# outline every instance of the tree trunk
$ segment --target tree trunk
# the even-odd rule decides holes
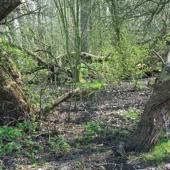
[[[89,20],[90,14],[89,16],[90,9],[90,5],[91,1],[87,0],[85,1],[81,1],[81,12],[80,14],[81,18],[80,23],[81,21],[80,27],[81,25],[81,41],[82,39],[81,46],[81,50],[85,52],[86,52],[90,51],[88,49],[88,34]]]
[[[127,147],[127,150],[130,151],[135,150],[139,151],[146,152],[153,148],[158,140],[164,127],[166,123],[170,117],[170,73],[168,67],[169,69],[170,59],[170,54],[169,52],[167,59],[167,61],[164,67],[159,80],[158,85],[157,85],[153,94],[146,105],[144,112],[139,123],[135,134],[133,138]]]
[[[19,5],[21,4],[21,0],[0,0],[0,22],[2,20],[11,12]]]
[[[10,121],[15,122],[16,119],[22,119],[29,115],[30,110],[29,106],[25,97],[24,88],[20,73],[14,65],[12,61],[5,52],[0,51],[0,104],[0,124],[3,124],[7,122],[9,123],[12,122]]]
[[[30,110],[29,106],[25,97],[23,84],[20,73],[14,65],[12,61],[7,54],[1,48],[0,50],[0,124],[15,122],[16,119],[20,119],[22,117],[24,118],[29,115],[27,114],[31,111]],[[19,5],[21,4],[21,0],[0,0],[0,21],[2,20],[12,11]]]

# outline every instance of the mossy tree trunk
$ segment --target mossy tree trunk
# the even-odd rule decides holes
[[[152,149],[155,145],[159,138],[166,123],[170,117],[170,69],[168,69],[170,64],[170,52],[167,57],[167,61],[162,71],[160,78],[153,94],[146,105],[140,121],[137,128],[136,132],[133,138],[127,147],[127,150],[130,151],[134,150],[139,151],[146,152]]]
[[[7,53],[0,51],[0,124],[4,124],[6,123],[15,122],[15,120],[22,119],[22,120],[29,116],[30,109],[29,105],[27,102],[24,91],[24,85],[22,81],[20,73],[14,65],[14,64],[10,58],[8,57]]]
[[[0,46],[0,124],[11,123],[16,123],[15,121],[19,119],[24,119],[29,115],[30,111],[30,109],[26,99],[24,91],[24,86],[21,77],[20,73],[14,65],[14,64],[6,52],[3,51]],[[22,2],[19,0],[0,0],[0,21],[1,21]]]

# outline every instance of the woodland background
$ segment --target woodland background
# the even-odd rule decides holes
[[[162,70],[168,72],[169,61],[165,63],[169,50],[169,33],[170,15],[169,8],[170,0],[161,1],[141,0],[136,1],[124,0],[84,0],[25,0],[5,18],[1,14],[0,31],[0,50],[1,59],[0,64],[1,68],[0,73],[0,99],[1,103],[0,110],[0,161],[0,169],[49,169],[70,169],[141,169],[149,166],[169,168],[169,165],[165,164],[169,158],[170,149],[169,134],[169,94],[168,81],[158,86],[159,90],[152,95],[153,88],[157,83],[157,79],[162,82],[159,76]],[[127,152],[123,149],[130,142],[130,150],[151,151],[148,153]],[[148,109],[146,103],[151,95],[151,104],[156,103],[159,107]],[[163,101],[152,99],[158,97],[158,93],[164,97]],[[145,135],[148,127],[153,129]],[[162,107],[166,120],[161,115]],[[142,121],[146,122],[143,126],[146,130],[141,128]],[[132,138],[137,132],[142,135]],[[146,116],[141,119],[143,111]],[[155,119],[158,123],[156,127],[154,123]],[[1,5],[2,9],[8,7]],[[1,4],[7,3],[2,0]],[[151,116],[156,113],[157,117]],[[137,123],[138,127],[136,132]]]

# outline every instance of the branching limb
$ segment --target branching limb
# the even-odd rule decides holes
[[[162,57],[163,56],[161,56],[154,50],[151,51],[155,54],[156,54],[156,57],[157,55],[160,59],[163,65],[165,65],[165,61],[164,60]]]

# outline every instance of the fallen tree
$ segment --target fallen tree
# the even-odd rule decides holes
[[[74,61],[76,57],[76,53],[75,52],[71,52],[69,57],[68,54],[66,54],[55,57],[51,51],[47,50],[37,50],[34,52],[25,48],[22,47],[10,41],[4,41],[3,44],[4,45],[11,47],[15,48],[13,49],[18,49],[27,55],[33,58],[37,63],[37,67],[30,69],[32,70],[26,71],[25,70],[24,74],[32,74],[38,71],[45,69],[49,71],[51,73],[48,75],[48,79],[53,79],[51,80],[59,81],[59,79],[58,78],[61,73],[64,73],[66,78],[64,79],[69,80],[70,80],[73,78],[73,74],[74,70],[71,70],[69,64],[68,64],[69,62],[72,66],[73,69],[74,67]],[[106,56],[99,56],[93,55],[89,53],[83,52],[81,52],[80,56],[81,60],[81,64],[82,63],[86,66],[82,66],[92,71],[93,71],[90,64],[93,63],[101,63],[108,60],[112,53],[110,53]],[[50,55],[51,59],[50,61],[46,61],[45,59],[42,59],[38,53],[39,52],[41,52],[44,51]],[[33,83],[33,81],[29,82],[32,83]],[[81,72],[81,67],[80,70]]]
[[[41,111],[36,111],[32,109],[31,105],[28,101],[28,97],[26,94],[25,87],[21,77],[21,75],[19,71],[15,66],[13,62],[9,57],[6,52],[2,51],[0,51],[0,103],[1,101],[0,110],[0,125],[7,124],[14,124],[18,121],[24,120],[29,117],[31,112],[41,113],[39,112]],[[52,105],[44,109],[44,111],[49,110],[51,110],[58,106],[60,103],[64,102],[70,98],[79,94],[80,94],[81,90],[80,89],[76,89],[71,91],[70,91],[65,94],[57,99]]]
[[[89,63],[95,62],[99,62],[102,63],[103,61],[107,61],[111,55],[113,53],[110,53],[106,56],[99,56],[93,55],[89,53],[85,52],[81,52],[80,57],[82,61]],[[54,60],[57,60],[64,64],[65,62],[66,64],[71,57],[73,59],[76,54],[75,52],[71,52],[69,57],[68,54],[61,55],[55,58],[57,59]]]
[[[31,109],[28,103],[27,102],[26,95],[24,90],[24,86],[20,73],[14,65],[14,64],[5,51],[0,51],[0,104],[0,124],[4,124],[5,122],[9,122],[14,120],[16,119],[20,119],[20,120],[25,118],[28,117]]]
[[[0,124],[3,124],[15,121],[17,119],[22,120],[20,119],[24,119],[28,117],[31,110],[30,106],[27,101],[23,82],[20,73],[15,66],[13,62],[5,51],[0,47],[0,104]],[[5,1],[7,0],[1,0],[0,3],[0,21],[1,21],[12,11],[19,5],[21,4],[21,0],[11,0]]]

